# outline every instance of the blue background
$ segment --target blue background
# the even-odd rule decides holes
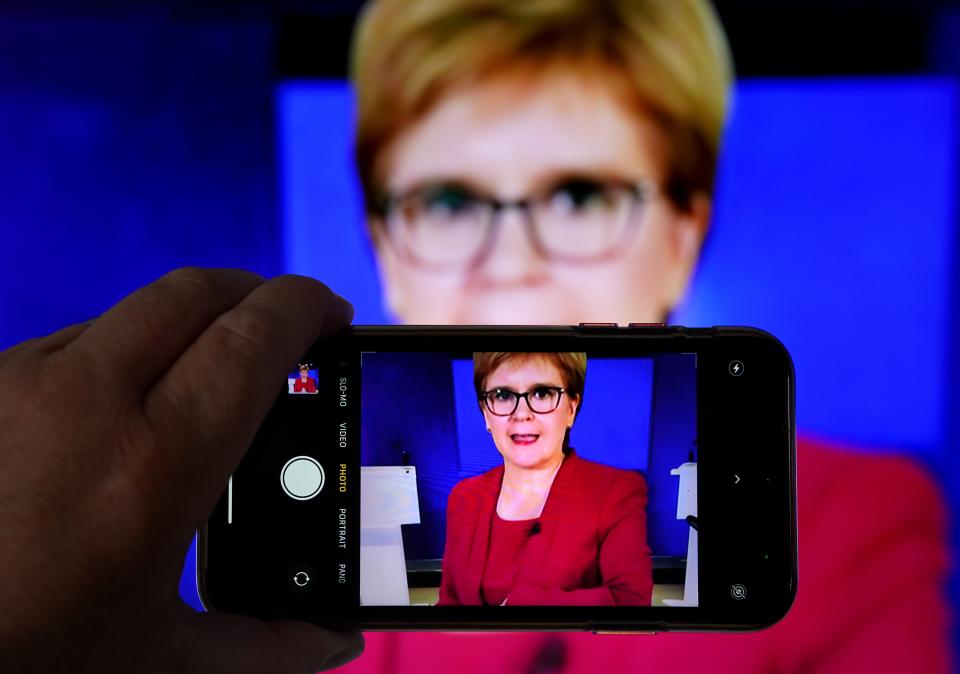
[[[0,22],[0,276],[0,348],[98,314],[130,291],[178,265],[241,266],[269,275],[288,270],[319,274],[357,303],[360,322],[383,319],[358,218],[359,203],[349,156],[351,100],[343,83],[292,82],[278,88],[268,58],[275,41],[271,27],[252,22],[224,27],[199,21],[176,24],[148,16],[57,22],[13,15]],[[960,506],[960,336],[957,216],[957,81],[947,77],[744,80],[737,85],[734,113],[723,154],[714,227],[691,293],[672,320],[693,325],[746,323],[764,327],[780,337],[794,355],[798,372],[798,421],[801,429],[873,451],[896,451],[914,456],[937,476],[955,514]],[[189,559],[181,594],[197,607]]]
[[[404,526],[404,546],[407,559],[441,559],[445,539],[445,509],[450,490],[461,480],[484,472],[504,462],[486,430],[473,385],[473,361],[432,353],[364,353],[362,371],[361,465],[415,465],[416,469],[421,524]],[[696,375],[694,355],[672,354],[643,359],[589,358],[583,403],[572,432],[570,443],[583,458],[644,474],[648,490],[648,542],[654,556],[686,557],[689,525],[676,519],[679,482],[669,471],[695,456],[696,424]]]

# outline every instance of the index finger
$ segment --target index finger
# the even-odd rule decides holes
[[[292,367],[318,337],[334,332],[351,322],[352,307],[319,281],[299,276],[280,276],[257,287],[238,304],[215,320],[144,397],[143,410],[150,423],[170,441],[166,457],[154,457],[159,462],[169,462],[169,476],[178,496],[200,500],[186,509],[193,516],[211,511],[228,478],[238,464]]]

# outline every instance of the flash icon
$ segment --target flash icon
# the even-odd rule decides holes
[[[744,370],[744,366],[742,362],[738,360],[735,360],[730,363],[728,368],[729,372],[732,376],[741,376]]]

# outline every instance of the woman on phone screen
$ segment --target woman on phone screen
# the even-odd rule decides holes
[[[446,540],[438,605],[531,605],[640,606],[652,604],[652,565],[646,530],[647,484],[641,474],[580,458],[568,442],[583,398],[587,366],[586,353],[539,353],[479,352],[474,354],[474,385],[482,416],[503,463],[481,474],[467,478],[455,485],[448,500]]]

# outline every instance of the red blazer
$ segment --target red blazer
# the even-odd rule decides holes
[[[949,565],[946,516],[939,490],[928,475],[903,458],[842,450],[801,436],[797,448],[799,561],[799,582],[796,603],[785,618],[769,629],[743,634],[674,633],[628,636],[617,635],[518,633],[367,632],[364,656],[336,671],[340,674],[469,674],[549,672],[557,674],[632,674],[638,672],[666,672],[670,674],[891,674],[948,674],[954,671],[951,652],[950,617],[945,586]]]
[[[316,383],[312,377],[308,377],[306,382],[303,382],[301,378],[298,377],[295,381],[294,386],[294,393],[301,392],[316,393],[317,391]]]
[[[580,458],[572,450],[564,459],[552,485],[541,515],[539,533],[532,535],[519,561],[516,584],[507,597],[509,605],[650,605],[652,589],[652,564],[646,534],[646,482],[638,473],[611,467]],[[490,528],[500,491],[504,469],[502,465],[480,475],[463,480],[454,487],[448,499],[446,540],[438,605],[481,605],[480,588],[488,552]]]

